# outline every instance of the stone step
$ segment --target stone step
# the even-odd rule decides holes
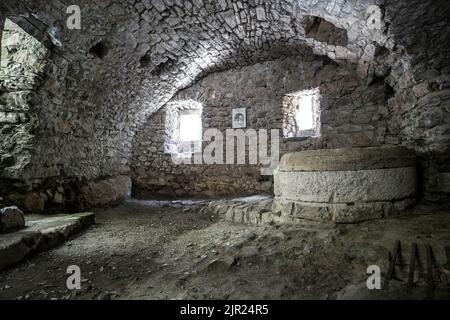
[[[68,238],[85,229],[89,226],[95,224],[95,213],[80,213],[71,215],[43,216],[36,215],[26,216],[26,228],[15,232],[4,234],[0,234],[0,271],[10,266],[25,260],[32,255],[56,246],[65,242]]]

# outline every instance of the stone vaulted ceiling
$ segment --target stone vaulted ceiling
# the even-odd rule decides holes
[[[100,41],[107,47],[108,52],[99,64],[99,72],[105,72],[106,80],[121,81],[115,73],[126,73],[140,80],[122,83],[129,87],[130,96],[137,97],[139,103],[146,106],[145,110],[153,110],[168,99],[179,88],[188,86],[196,79],[214,70],[227,68],[240,64],[247,64],[255,60],[257,55],[267,56],[269,52],[283,50],[288,54],[301,48],[311,48],[317,54],[326,55],[335,60],[349,60],[355,63],[362,58],[368,59],[373,58],[375,48],[373,44],[393,46],[393,41],[386,36],[382,9],[375,5],[376,1],[359,0],[355,1],[318,1],[314,0],[292,1],[175,1],[171,0],[125,1],[100,0],[92,1],[14,1],[8,6],[11,14],[31,14],[49,26],[55,27],[55,37],[62,43],[61,54],[71,61],[85,61],[90,48]],[[330,45],[305,37],[304,22],[305,16],[315,16],[324,18],[338,27],[348,31],[348,47]],[[82,31],[68,30],[65,26],[66,8],[73,3],[80,5],[82,16]]]

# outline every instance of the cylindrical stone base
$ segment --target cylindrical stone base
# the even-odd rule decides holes
[[[294,219],[329,220],[339,223],[349,223],[381,218],[396,213],[403,211],[415,203],[416,189],[416,173],[414,155],[405,148],[397,147],[383,147],[377,148],[338,149],[309,151],[290,154],[285,155],[282,159],[278,170],[275,175],[275,204],[283,215],[287,215]]]

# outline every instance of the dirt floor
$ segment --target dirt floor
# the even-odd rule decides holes
[[[357,299],[450,298],[449,274],[444,247],[450,245],[450,210],[418,208],[407,217],[353,225],[274,225],[250,226],[227,223],[218,217],[201,211],[198,204],[190,204],[134,201],[120,207],[97,212],[97,224],[62,246],[36,256],[23,263],[0,273],[0,299],[7,299]],[[396,239],[402,241],[403,265],[397,267],[397,280],[383,281],[383,289],[370,291],[366,288],[367,266],[380,265],[384,278],[388,270],[388,253],[393,250]],[[440,273],[435,290],[428,290],[424,244],[432,245]],[[410,248],[413,241],[419,245],[421,263],[416,279],[419,283],[409,290],[406,286]],[[71,265],[80,266],[82,275],[82,289],[73,291],[68,290],[66,268]]]

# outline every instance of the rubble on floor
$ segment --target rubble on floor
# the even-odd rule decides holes
[[[414,288],[407,291],[408,267],[410,248],[413,243],[418,243],[420,264],[426,264],[425,244],[433,247],[436,259],[436,266],[441,272],[441,280],[432,292],[434,298],[449,298],[450,267],[446,263],[445,246],[450,245],[450,217],[448,209],[419,207],[404,217],[365,222],[357,225],[313,224],[269,224],[255,225],[229,222],[201,208],[202,201],[176,201],[176,202],[134,201],[122,206],[96,212],[98,223],[83,234],[63,245],[35,256],[27,262],[0,272],[0,298],[5,299],[349,299],[401,299],[408,298],[421,299],[427,297],[427,271],[419,268],[416,272]],[[398,239],[403,245],[402,264],[396,267],[397,280],[392,280],[387,287],[385,281],[389,268],[389,255]],[[367,268],[375,264],[381,268],[382,290],[369,291],[365,284],[368,279]],[[70,290],[66,287],[67,267],[75,264],[81,268],[81,290]]]

